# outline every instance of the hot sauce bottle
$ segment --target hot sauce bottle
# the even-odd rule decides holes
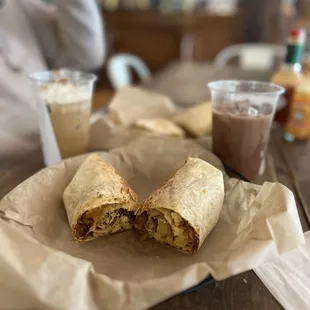
[[[279,71],[275,72],[272,78],[272,82],[279,85],[283,86],[286,90],[284,94],[280,98],[280,99],[285,107],[276,113],[275,117],[275,121],[283,125],[284,125],[288,122],[290,108],[293,100],[294,92],[296,88],[300,83],[303,76],[301,72],[301,59],[305,42],[306,34],[304,30],[299,28],[294,28],[296,29],[291,30],[288,38],[287,49],[285,61],[281,67]]]
[[[305,63],[304,76],[300,84],[296,88],[293,98],[292,105],[290,110],[288,122],[286,127],[285,138],[287,141],[302,140],[306,140],[310,138],[310,58],[308,57]]]

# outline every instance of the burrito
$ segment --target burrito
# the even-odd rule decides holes
[[[138,200],[137,196],[132,189],[130,189],[126,181],[117,173],[115,169],[98,154],[92,154],[83,162],[70,183],[65,190],[63,195],[63,199],[73,237],[78,241],[85,241],[93,239],[99,236],[107,235],[133,228],[134,216],[134,212],[138,206]]]
[[[200,137],[205,134],[210,134],[212,129],[212,107],[211,102],[206,102],[197,105],[191,108],[178,112],[173,119],[174,122],[183,128],[188,132],[195,137]]]
[[[185,164],[158,189],[148,198],[143,203],[136,213],[135,228],[147,236],[153,238],[157,241],[174,247],[184,252],[192,253],[197,251],[218,221],[224,198],[224,185],[222,172],[213,166],[202,160],[197,158],[188,158]]]
[[[150,118],[148,119],[140,119],[136,121],[134,125],[137,127],[159,135],[170,136],[182,137],[186,136],[184,130],[170,120],[162,118]]]

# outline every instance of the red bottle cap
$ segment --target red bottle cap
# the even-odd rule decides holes
[[[305,30],[302,28],[295,28],[291,30],[289,35],[290,37],[295,39],[298,38],[305,38],[305,34],[306,34]]]

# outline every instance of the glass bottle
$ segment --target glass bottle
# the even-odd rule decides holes
[[[301,66],[300,64],[304,46],[306,35],[304,30],[299,28],[294,28],[290,33],[288,39],[287,47],[287,51],[285,61],[279,70],[273,74],[272,79],[271,79],[273,83],[283,86],[286,90],[283,96],[279,99],[283,101],[284,108],[277,112],[275,116],[275,121],[283,125],[287,123],[295,89],[298,86],[302,79]]]
[[[310,58],[308,57],[305,62],[304,76],[301,82],[297,87],[295,91],[287,125],[284,138],[288,141],[301,140],[306,140],[310,138]]]

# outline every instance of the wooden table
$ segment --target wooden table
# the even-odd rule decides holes
[[[265,287],[252,270],[223,281],[211,283],[198,291],[176,296],[152,308],[152,310],[203,310],[212,309],[216,310],[227,309],[252,309],[276,310],[282,308]],[[309,224],[305,211],[310,212],[307,208],[310,204],[310,167],[309,163],[310,142],[301,142],[290,144],[282,140],[283,132],[281,128],[275,127],[272,131],[267,164],[267,171],[259,183],[266,181],[279,181],[288,187],[294,192],[303,229],[309,231]],[[30,153],[17,154],[7,157],[2,156],[0,151],[0,197],[2,197],[18,184],[39,170],[43,167],[42,154],[39,147]],[[172,96],[177,94],[183,82],[178,82],[178,76],[187,74],[188,71],[193,75],[182,78],[188,82],[203,85],[206,81],[205,77],[220,76],[209,65],[197,64],[180,63],[172,65],[153,79],[153,89],[159,89],[159,84],[163,85],[161,79],[170,82],[169,91]],[[228,78],[240,78],[240,74],[247,75],[239,70],[228,69],[224,75]],[[201,88],[200,92],[194,95],[204,100],[205,89]],[[258,78],[263,79],[263,75],[258,75]],[[152,89],[152,82],[147,86]],[[193,72],[196,66],[198,73]],[[191,66],[191,70],[185,68]],[[197,93],[200,88],[196,88]],[[177,77],[173,76],[176,72]]]

